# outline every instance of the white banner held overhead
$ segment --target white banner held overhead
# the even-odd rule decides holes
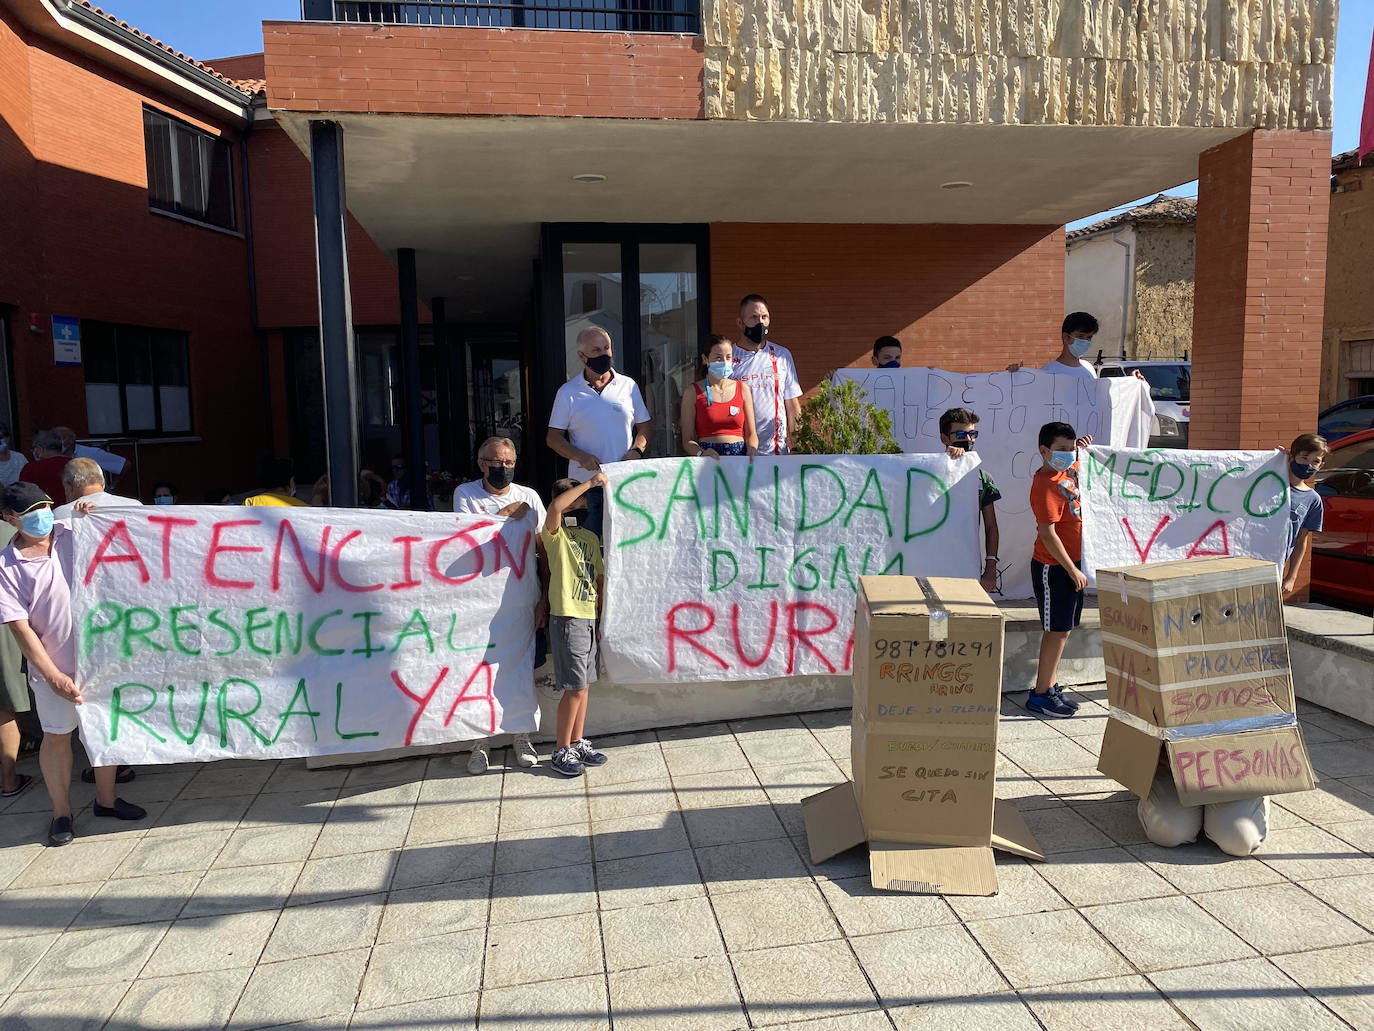
[[[104,508],[76,518],[73,604],[82,736],[93,762],[142,764],[356,752],[533,731],[536,711],[532,680],[533,610],[539,597],[533,515],[520,519],[334,509],[177,507],[170,509]]]
[[[604,467],[611,481],[607,491],[608,532],[604,543],[607,589],[602,636],[608,671],[616,682],[641,684],[752,679],[845,673],[851,666],[853,616],[858,576],[868,574],[976,577],[978,573],[977,459],[955,460],[942,456],[786,456],[778,458],[669,459],[620,463]]]
[[[1012,599],[1032,597],[1029,567],[1036,534],[1035,521],[1029,505],[1030,480],[1041,465],[1038,449],[1038,432],[1043,423],[1066,421],[1081,435],[1092,434],[1095,443],[1118,447],[1143,447],[1148,443],[1154,412],[1147,385],[1133,377],[1091,380],[1024,369],[1014,372],[966,374],[923,368],[888,370],[839,369],[835,374],[836,380],[853,380],[863,388],[868,401],[892,413],[895,439],[905,452],[924,453],[943,451],[939,438],[939,417],[949,408],[966,407],[980,416],[976,449],[1003,498],[996,505],[1000,535],[999,556],[1003,597]]]
[[[1114,449],[1094,446],[1079,452],[1079,479],[1084,535],[1083,571],[1093,581],[1096,569],[1205,556],[1242,556],[1284,563],[1289,521],[1289,491],[1286,454],[1274,451],[1219,451]]]

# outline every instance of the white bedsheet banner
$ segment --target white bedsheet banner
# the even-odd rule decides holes
[[[539,597],[534,520],[335,509],[178,507],[167,509],[104,508],[76,518],[73,607],[78,653],[76,680],[86,699],[79,711],[84,741],[94,763],[164,763],[233,757],[274,758],[372,750],[535,730],[536,708],[533,684],[533,611]]]
[[[788,456],[779,458],[665,459],[607,465],[608,530],[604,543],[607,589],[601,636],[608,672],[616,682],[637,684],[742,680],[845,672],[851,665],[853,616],[858,576],[888,572],[927,576],[978,576],[977,459],[954,460],[942,455]]]
[[[1285,560],[1289,519],[1289,490],[1286,454],[1274,451],[1220,451],[1115,449],[1093,446],[1079,452],[1079,479],[1084,535],[1083,572],[1094,582],[1096,569],[1195,557],[1225,555],[1267,559],[1281,564]]]
[[[989,475],[1003,495],[996,508],[1000,533],[999,557],[1004,598],[1028,598],[1033,596],[1029,568],[1036,530],[1029,504],[1029,488],[1034,473],[1041,465],[1037,440],[1040,427],[1050,421],[1068,421],[1080,435],[1091,434],[1097,444],[1115,447],[1146,447],[1155,411],[1146,384],[1132,377],[1090,380],[1023,369],[1013,373],[961,374],[923,367],[891,370],[839,369],[834,375],[837,380],[853,380],[865,390],[868,401],[892,413],[895,439],[905,452],[940,452],[938,419],[948,409],[961,406],[979,414],[977,450]]]

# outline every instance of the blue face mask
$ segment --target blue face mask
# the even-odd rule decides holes
[[[718,379],[722,379],[729,378],[733,370],[733,363],[729,361],[718,361],[708,363],[708,374]]]
[[[1069,348],[1072,354],[1081,358],[1092,348],[1092,341],[1089,339],[1071,337],[1069,343]]]
[[[1062,472],[1072,468],[1076,460],[1076,453],[1073,451],[1051,451],[1049,457],[1049,463],[1054,470]]]
[[[48,507],[43,507],[24,514],[21,521],[23,534],[33,539],[40,539],[46,537],[51,533],[54,521],[52,509]]]
[[[175,503],[173,497],[165,495],[155,497],[154,502],[157,505],[171,505]]]
[[[900,368],[900,360],[890,360],[892,361],[885,362],[878,365],[878,368],[883,369],[893,369]]]

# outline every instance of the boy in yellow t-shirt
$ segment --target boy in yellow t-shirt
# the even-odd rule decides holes
[[[583,775],[585,768],[604,765],[608,758],[583,737],[589,684],[597,679],[598,661],[597,620],[601,606],[603,582],[603,564],[600,539],[581,524],[587,513],[586,492],[594,488],[604,488],[608,481],[604,473],[597,473],[582,484],[567,478],[556,481],[540,535],[547,556],[549,573],[549,638],[560,701],[557,714],[556,747],[550,764],[554,770],[568,777]]]

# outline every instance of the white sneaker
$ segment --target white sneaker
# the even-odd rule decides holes
[[[489,767],[489,760],[487,746],[484,741],[472,749],[467,762],[467,771],[473,775],[479,775],[486,772]]]
[[[538,765],[538,755],[531,741],[530,735],[524,734],[518,734],[513,737],[512,749],[519,767],[532,768]]]

